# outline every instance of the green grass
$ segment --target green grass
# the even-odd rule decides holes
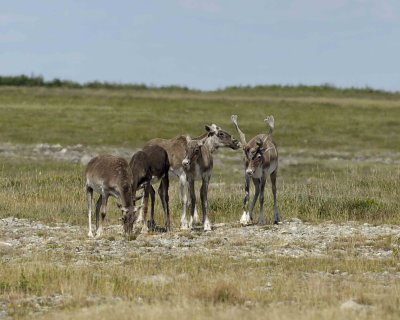
[[[334,97],[277,97],[266,94],[255,95],[220,93],[182,93],[151,91],[108,90],[29,88],[16,88],[0,87],[0,141],[15,143],[59,143],[64,145],[81,143],[87,145],[113,145],[139,147],[152,138],[157,137],[172,137],[179,134],[186,133],[197,136],[204,131],[204,124],[216,123],[232,133],[233,127],[230,122],[231,114],[239,114],[239,123],[248,138],[266,130],[262,120],[266,115],[273,114],[276,120],[275,136],[279,146],[312,150],[344,150],[362,154],[365,150],[400,152],[400,145],[398,139],[400,128],[396,119],[400,119],[400,98],[376,95],[375,99],[352,97],[348,98]]]
[[[400,194],[400,167],[396,165],[387,165],[353,164],[345,162],[338,163],[327,160],[319,160],[317,165],[303,165],[289,166],[281,169],[278,181],[278,204],[283,218],[298,217],[304,221],[318,222],[328,220],[339,222],[352,220],[374,223],[400,223],[399,217],[400,205],[398,201]],[[43,221],[47,223],[56,222],[68,222],[74,224],[85,225],[87,221],[86,196],[84,191],[83,166],[68,163],[2,159],[0,170],[0,217],[12,216]],[[215,223],[238,221],[241,213],[244,194],[243,190],[242,165],[239,159],[231,164],[237,170],[233,175],[230,171],[232,167],[225,167],[221,164],[215,168],[209,192],[209,208],[211,221]],[[170,208],[174,228],[179,228],[181,209],[178,190],[178,180],[171,181],[170,194]],[[120,215],[113,199],[108,206],[108,223],[116,223]],[[266,189],[265,208],[268,220],[272,219],[272,196],[269,184]],[[158,223],[163,224],[162,210],[158,198],[156,209]],[[258,206],[256,206],[256,218],[258,215]],[[201,183],[197,182],[197,190]]]
[[[239,114],[239,125],[249,138],[265,129],[262,119],[272,113],[276,120],[275,138],[280,149],[281,162],[284,158],[304,159],[280,168],[278,183],[278,200],[283,218],[296,216],[308,221],[322,221],[327,219],[337,221],[353,220],[375,222],[399,222],[399,164],[383,164],[381,159],[389,158],[399,160],[400,145],[398,141],[400,129],[396,119],[400,119],[400,98],[395,94],[384,95],[380,92],[346,91],[346,95],[333,96],[329,88],[314,90],[297,88],[232,88],[219,92],[208,93],[153,90],[71,89],[12,87],[0,87],[0,142],[29,144],[46,143],[125,146],[131,148],[139,147],[154,137],[171,137],[183,133],[198,135],[203,132],[204,124],[214,122],[234,134],[230,119],[230,114]],[[16,161],[3,158],[1,170],[0,215],[41,219],[45,221],[66,221],[77,224],[86,223],[86,204],[83,189],[83,167],[71,164],[20,160]],[[210,187],[210,214],[213,222],[236,222],[242,210],[243,194],[243,168],[240,151],[228,150],[215,157],[222,160],[215,164],[211,183],[221,183],[221,187]],[[178,197],[177,182],[171,184],[171,209],[174,225],[178,227],[181,208]],[[266,193],[266,216],[271,217],[271,193],[268,186]],[[378,158],[378,162],[356,162],[348,160],[357,157]],[[118,216],[115,206],[111,204],[109,217]],[[339,153],[344,160],[331,161],[334,153]],[[294,95],[293,92],[310,92],[310,96]],[[279,98],[272,93],[279,89]],[[287,95],[282,94],[287,89]]]

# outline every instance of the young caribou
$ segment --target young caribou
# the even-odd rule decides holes
[[[276,181],[278,169],[278,152],[276,144],[272,138],[272,134],[274,127],[274,120],[273,116],[269,116],[264,120],[269,128],[268,134],[259,134],[246,143],[245,136],[238,126],[237,119],[237,115],[232,115],[231,119],[240,137],[244,153],[245,171],[245,195],[243,211],[240,222],[243,226],[253,222],[253,211],[258,198],[260,203],[260,213],[258,221],[259,224],[265,224],[264,206],[264,191],[267,177],[270,176],[272,186],[272,190],[274,202],[274,224],[278,224],[280,220],[279,211],[277,206],[276,187]],[[250,207],[250,211],[247,211],[248,207],[249,197],[250,177],[255,187],[255,194]]]
[[[200,195],[203,215],[202,222],[204,231],[211,231],[211,226],[208,217],[208,187],[212,169],[213,167],[213,161],[211,151],[207,143],[208,137],[202,140],[192,140],[188,142],[187,148],[187,152],[182,164],[186,177],[190,196],[191,210],[191,215],[189,223],[189,228],[192,228],[193,224],[196,199],[194,185],[194,180],[202,180],[202,183],[200,191]],[[183,205],[187,207],[187,202]]]
[[[169,195],[168,197],[169,181],[168,173],[170,167],[167,153],[162,147],[155,145],[150,145],[143,148],[143,150],[135,153],[132,157],[129,164],[133,174],[133,195],[135,195],[137,189],[144,184],[144,196],[143,200],[144,204],[143,217],[141,209],[138,221],[144,221],[142,232],[147,232],[148,227],[147,222],[148,198],[151,197],[151,215],[150,224],[151,228],[155,227],[154,215],[155,193],[152,183],[161,180],[158,190],[164,212],[165,226],[167,231],[171,230],[169,210]]]
[[[188,183],[185,171],[183,169],[182,162],[185,157],[188,144],[190,140],[200,141],[206,138],[207,147],[211,154],[220,148],[227,147],[236,150],[240,148],[240,143],[231,135],[214,124],[210,125],[205,125],[206,133],[196,138],[191,139],[187,136],[181,135],[171,139],[166,139],[156,138],[149,141],[146,145],[158,145],[164,148],[168,154],[168,158],[170,163],[170,171],[178,177],[180,182],[180,188],[181,200],[183,205],[181,221],[181,229],[188,229],[189,225],[186,216],[188,197]],[[194,222],[198,221],[197,212],[195,208],[194,218]]]
[[[106,215],[106,208],[109,195],[117,198],[121,203],[120,207],[123,215],[122,220],[125,233],[130,234],[132,231],[133,225],[136,219],[136,209],[133,204],[132,184],[133,178],[131,170],[126,160],[122,158],[110,155],[100,155],[90,160],[85,170],[87,199],[88,205],[88,217],[89,229],[88,236],[93,237],[91,222],[93,195],[93,191],[100,194],[96,204],[96,238],[101,236],[102,230],[102,224]],[[99,218],[99,213],[101,209],[101,221]]]

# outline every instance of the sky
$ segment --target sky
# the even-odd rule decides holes
[[[155,86],[176,85],[203,90],[215,90],[230,86],[261,85],[279,84],[284,85],[310,85],[329,84],[339,87],[369,87],[391,91],[400,91],[400,0],[165,0],[67,0],[0,0],[0,75],[42,75],[47,81],[57,78],[79,82],[100,81],[143,84]]]

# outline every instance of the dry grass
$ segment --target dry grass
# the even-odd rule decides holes
[[[275,315],[285,319],[297,312],[300,318],[313,317],[323,314],[332,317],[346,313],[340,310],[340,305],[345,301],[352,299],[365,306],[365,315],[361,312],[357,316],[394,318],[400,316],[399,300],[400,280],[393,277],[380,278],[379,274],[388,269],[400,270],[396,260],[382,261],[374,261],[358,259],[328,259],[302,258],[298,259],[273,257],[267,262],[252,262],[245,259],[238,260],[226,257],[213,257],[195,256],[178,259],[143,259],[133,256],[131,260],[123,265],[91,262],[91,267],[77,266],[67,260],[50,254],[38,255],[34,260],[0,265],[0,298],[9,300],[8,311],[11,316],[22,319],[30,317],[30,313],[36,309],[34,297],[48,297],[59,295],[64,297],[63,302],[50,308],[57,309],[57,317],[74,318],[82,318],[99,303],[103,312],[94,314],[94,319],[107,319],[116,309],[128,312],[132,308],[141,312],[134,312],[133,318],[155,317],[164,310],[166,318],[175,318],[180,314],[191,315],[194,309],[195,318],[211,317],[225,319],[224,313],[229,313],[235,320],[249,311],[252,318],[273,310],[280,310]],[[172,307],[165,311],[167,305]],[[50,261],[58,261],[57,265]]]

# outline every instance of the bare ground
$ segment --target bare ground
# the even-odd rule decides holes
[[[392,259],[399,256],[400,248],[400,226],[360,224],[355,223],[339,224],[327,223],[317,224],[309,224],[295,218],[276,226],[255,226],[242,227],[237,224],[217,224],[210,233],[198,230],[188,231],[173,230],[169,233],[152,233],[139,235],[137,239],[129,241],[125,239],[120,225],[106,225],[102,239],[88,239],[87,234],[87,227],[76,226],[63,223],[48,225],[39,222],[10,217],[0,220],[0,251],[1,263],[14,263],[28,261],[37,255],[49,252],[57,258],[51,263],[62,265],[66,256],[73,265],[91,268],[107,264],[107,268],[126,263],[134,258],[149,258],[154,257],[177,258],[200,255],[210,257],[224,256],[236,259],[246,259],[250,261],[266,263],[276,256],[312,258],[335,257],[339,259],[350,255],[362,259]],[[55,294],[50,296],[32,297],[21,298],[21,304],[29,304],[34,314],[56,310],[71,298],[67,295]],[[364,274],[373,281],[396,282],[400,280],[399,266],[395,269]],[[170,284],[174,279],[162,274],[148,276],[140,280],[156,285]],[[317,272],[317,276],[325,279],[334,277],[344,279],[353,275],[335,269],[334,272]],[[117,297],[90,297],[86,297],[88,303],[92,300],[99,304],[119,302]],[[0,303],[0,318],[6,318],[10,301],[3,299]],[[268,285],[261,290],[270,290]]]

